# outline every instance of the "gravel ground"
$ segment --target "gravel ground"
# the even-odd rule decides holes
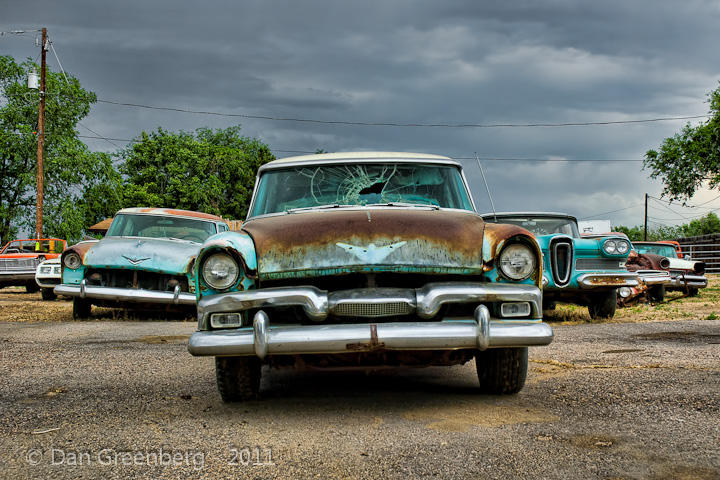
[[[267,478],[716,478],[720,478],[720,320],[685,320],[665,322],[555,325],[556,339],[550,346],[532,349],[528,383],[522,393],[507,398],[477,394],[474,365],[374,372],[265,371],[261,400],[233,405],[222,404],[215,387],[213,359],[190,357],[185,345],[194,323],[164,321],[0,322],[0,368],[5,377],[0,386],[0,478],[213,478],[226,477]]]

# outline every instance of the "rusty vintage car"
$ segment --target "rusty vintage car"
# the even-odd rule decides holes
[[[663,288],[668,291],[681,291],[690,296],[694,296],[698,294],[699,289],[707,287],[708,283],[708,279],[705,275],[705,263],[697,260],[679,258],[678,249],[675,242],[661,241],[654,242],[648,241],[634,241],[633,245],[636,251],[641,254],[653,254],[667,257],[668,261],[668,268],[672,281]]]
[[[66,240],[54,238],[44,238],[42,239],[21,239],[8,242],[0,251],[0,288],[11,286],[24,286],[28,293],[34,293],[40,289],[35,280],[36,267],[46,260],[59,257],[66,246]]]
[[[486,224],[477,213],[459,163],[443,156],[407,153],[361,152],[314,155],[277,160],[260,167],[248,215],[239,232],[224,233],[208,238],[197,258],[198,331],[191,336],[188,347],[192,355],[216,357],[216,381],[223,401],[245,400],[258,394],[262,366],[356,367],[454,365],[475,359],[480,391],[502,394],[516,393],[524,386],[528,362],[528,346],[548,345],[553,337],[552,329],[542,321],[542,255],[530,232],[518,226]]]
[[[164,208],[130,208],[119,211],[114,218],[105,237],[97,242],[82,242],[67,249],[62,255],[62,283],[53,288],[56,295],[73,296],[73,317],[79,319],[90,317],[92,305],[138,309],[158,308],[190,311],[194,313],[196,300],[194,276],[194,260],[203,242],[210,236],[230,229],[220,217],[204,213]]]
[[[590,317],[594,319],[613,317],[617,306],[617,290],[623,287],[634,287],[638,285],[638,275],[625,269],[625,262],[629,254],[631,246],[629,241],[621,236],[610,234],[605,234],[596,239],[580,235],[575,217],[564,213],[542,212],[508,212],[483,214],[483,218],[487,221],[516,224],[531,231],[536,237],[544,256],[544,260],[547,267],[545,271],[543,297],[546,308],[553,309],[556,302],[561,302],[587,306]]]

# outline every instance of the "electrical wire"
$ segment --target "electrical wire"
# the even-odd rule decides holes
[[[591,218],[599,216],[605,215],[622,211],[627,210],[638,207],[643,206],[643,204],[636,204],[623,208],[606,212],[604,212],[580,218],[580,220],[590,219]]]
[[[642,123],[696,119],[710,117],[708,115],[662,117],[645,119],[591,122],[536,123],[520,123],[516,124],[504,123],[490,123],[486,124],[474,123],[408,123],[386,122],[373,122],[326,120],[290,117],[279,117],[264,115],[257,115],[196,110],[174,107],[167,107],[100,99],[97,99],[99,103],[130,107],[186,113],[249,119],[334,125],[381,127],[414,127],[437,128],[501,128],[554,127],[585,126],[608,125]]]

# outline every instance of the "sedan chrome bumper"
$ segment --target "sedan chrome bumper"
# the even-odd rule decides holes
[[[154,290],[138,289],[107,287],[87,285],[84,278],[79,285],[69,284],[62,284],[55,286],[54,290],[55,294],[81,298],[94,299],[113,302],[146,303],[177,305],[196,305],[196,294],[185,292],[181,292],[178,285],[174,291],[158,291]]]
[[[495,347],[518,347],[547,345],[553,340],[552,328],[541,321],[491,319],[489,311],[483,304],[475,308],[475,319],[447,319],[437,322],[403,322],[318,325],[286,325],[270,326],[268,317],[262,309],[255,314],[253,326],[227,330],[200,331],[193,334],[189,340],[188,349],[191,354],[197,356],[245,356],[254,355],[262,359],[269,355],[320,354],[330,354],[373,351],[378,350],[440,350],[473,349],[483,350]]]
[[[481,283],[431,283],[417,289],[405,288],[365,288],[330,292],[310,286],[269,288],[217,294],[201,298],[198,304],[198,329],[203,330],[208,329],[210,316],[215,313],[233,313],[253,309],[294,306],[301,307],[311,320],[321,322],[329,315],[338,316],[373,317],[415,314],[423,319],[430,319],[437,315],[443,305],[455,303],[479,304],[485,302],[527,302],[530,306],[530,319],[542,319],[542,292],[537,286],[524,284]]]
[[[673,288],[684,289],[685,287],[694,288],[704,288],[708,286],[708,281],[706,277],[701,275],[691,274],[674,274],[669,285],[669,286]]]
[[[651,286],[658,285],[667,285],[671,283],[672,279],[668,271],[658,270],[638,270],[636,272],[641,280],[647,285]]]
[[[588,289],[614,287],[633,287],[638,285],[638,275],[634,272],[621,271],[616,273],[611,273],[591,272],[580,275],[577,280],[581,288]]]

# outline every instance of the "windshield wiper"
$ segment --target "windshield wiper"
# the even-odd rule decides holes
[[[411,203],[401,202],[389,202],[385,203],[379,203],[369,204],[365,206],[379,206],[402,207],[415,207],[430,208],[435,210],[439,210],[440,208],[439,206],[432,204]]]
[[[294,213],[296,212],[320,209],[345,208],[343,207],[356,207],[356,205],[342,204],[327,204],[325,205],[321,205],[308,207],[304,207],[287,209],[285,213]]]

